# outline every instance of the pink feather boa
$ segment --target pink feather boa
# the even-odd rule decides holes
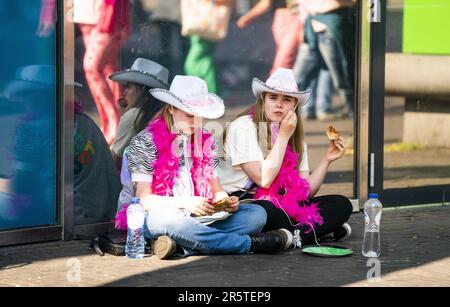
[[[178,174],[179,163],[180,157],[177,152],[175,138],[178,136],[169,132],[166,125],[164,118],[160,117],[148,126],[148,131],[152,133],[153,139],[157,148],[158,158],[153,163],[154,171],[152,185],[152,190],[156,195],[167,196],[172,196],[173,180]],[[201,131],[197,131],[188,143],[190,147],[190,153],[193,154],[193,166],[191,169],[191,175],[194,183],[195,195],[207,198],[208,200],[212,200],[212,194],[210,186],[210,181],[213,177],[213,168],[211,164],[213,140],[211,134]],[[197,141],[192,142],[194,137],[197,137]],[[203,145],[199,149],[199,144]]]
[[[177,135],[170,132],[167,128],[167,126],[163,116],[150,123],[147,129],[152,133],[153,140],[156,146],[158,157],[152,163],[153,171],[152,190],[154,194],[162,196],[173,196],[173,191],[174,180],[178,175],[179,161],[180,157],[176,148],[177,144],[175,140]],[[189,145],[191,150],[193,165],[191,169],[191,176],[193,180],[195,195],[207,198],[208,200],[212,200],[212,194],[210,181],[213,177],[214,172],[211,161],[214,155],[212,148],[215,140],[212,138],[210,133],[205,133],[199,129],[191,138]],[[126,211],[129,205],[123,205],[116,215],[115,222],[115,227],[118,229],[127,230],[127,224]],[[197,136],[197,142],[192,142],[193,138]],[[202,144],[200,149],[199,144]]]
[[[284,210],[295,222],[301,226],[308,226],[312,229],[316,224],[323,225],[323,219],[320,214],[319,209],[316,203],[310,203],[308,197],[310,188],[308,182],[301,177],[297,168],[298,154],[293,151],[288,144],[280,171],[268,189],[258,187],[255,195],[255,199],[262,199],[270,201],[277,207]],[[252,118],[252,113],[249,114]],[[284,190],[284,193],[279,192]]]

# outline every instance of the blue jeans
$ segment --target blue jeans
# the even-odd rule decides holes
[[[154,239],[161,235],[165,235],[169,236],[177,242],[183,249],[186,256],[196,254],[248,254],[250,250],[251,242],[250,234],[260,233],[267,220],[267,215],[265,210],[260,206],[253,204],[242,204],[237,212],[233,214],[224,220],[217,221],[207,226],[189,216],[185,216],[180,211],[172,209],[151,211],[146,216],[144,231],[144,236],[148,239]]]
[[[306,104],[305,109],[307,116],[314,117],[318,113],[332,113],[332,96],[334,91],[334,87],[330,72],[326,69],[321,69],[317,77],[312,80],[310,86],[309,86],[312,90],[310,101]]]
[[[296,62],[293,69],[298,83],[302,91],[311,86],[313,80],[318,78],[321,68],[327,68],[330,72],[333,83],[341,98],[346,104],[348,115],[353,115],[354,110],[354,106],[353,96],[354,98],[353,85],[349,76],[346,57],[344,53],[338,45],[334,38],[329,32],[325,31],[326,32],[316,33],[318,41],[318,48],[312,48],[306,43],[302,44],[299,49]]]

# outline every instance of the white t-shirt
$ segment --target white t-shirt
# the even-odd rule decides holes
[[[242,169],[240,165],[248,162],[263,161],[264,157],[258,143],[256,126],[248,115],[237,118],[231,123],[228,129],[225,146],[224,144],[225,158],[220,160],[219,174],[220,182],[225,191],[229,193],[237,190],[240,188],[245,188],[251,181],[247,175]],[[300,166],[300,172],[309,170],[307,151],[307,146],[305,143],[302,159]]]

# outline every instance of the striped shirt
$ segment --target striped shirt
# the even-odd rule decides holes
[[[132,181],[151,182],[154,170],[152,165],[158,154],[156,145],[153,139],[152,133],[145,129],[135,136],[132,140],[127,150],[128,166],[128,170],[132,176]],[[216,139],[214,139],[213,146],[213,157],[211,160],[212,166],[215,172],[214,177],[217,177],[217,169],[219,165],[218,150],[218,143]],[[179,161],[179,172],[186,167],[186,160],[190,167],[192,164],[192,158],[185,159],[183,154],[184,150],[184,144],[180,138],[179,143],[179,149],[182,154]]]

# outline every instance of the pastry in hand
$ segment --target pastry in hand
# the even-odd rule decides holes
[[[211,203],[215,208],[215,211],[221,211],[227,208],[229,204],[229,198],[228,194],[224,191],[217,191],[219,192],[215,193],[214,197]]]
[[[331,125],[328,125],[326,132],[329,139],[333,141],[338,139],[340,135],[340,134],[336,128]]]
[[[212,203],[213,206],[215,211],[222,211],[228,207],[230,202],[229,197],[226,197],[216,202]]]

